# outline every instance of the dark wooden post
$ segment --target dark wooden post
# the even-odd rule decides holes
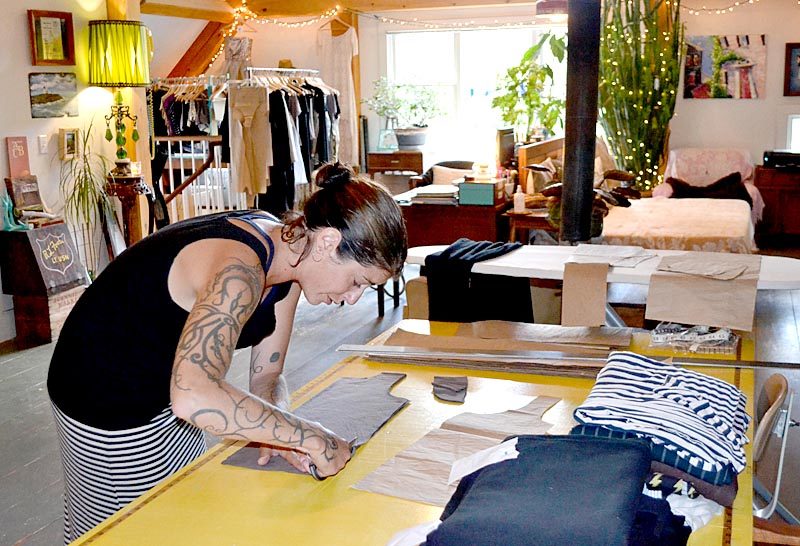
[[[593,180],[595,149],[595,130],[598,106],[598,80],[601,19],[600,14],[601,0],[569,0],[567,83],[564,171],[561,216],[562,220],[561,239],[570,242],[590,240],[591,215],[593,196]]]

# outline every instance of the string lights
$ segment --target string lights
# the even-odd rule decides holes
[[[260,16],[247,7],[247,0],[242,0],[242,5],[233,9],[233,20],[222,33],[223,41],[215,54],[213,55],[209,64],[213,64],[219,56],[223,53],[225,46],[224,38],[235,37],[241,27],[247,23],[252,21],[263,25],[268,24],[275,25],[280,27],[293,29],[311,26],[330,19],[337,16],[343,9],[338,5],[330,9],[315,17],[300,21],[285,21],[280,19],[264,17]]]
[[[703,14],[706,15],[711,14],[722,15],[730,13],[740,7],[758,3],[761,0],[739,0],[722,7],[712,7],[710,8],[704,5],[698,8],[689,6],[681,5],[680,7],[686,10],[689,15],[699,15]],[[800,4],[800,0],[798,0],[798,4]]]

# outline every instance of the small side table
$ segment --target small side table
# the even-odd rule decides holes
[[[548,220],[548,213],[547,209],[527,209],[522,213],[516,213],[511,210],[504,213],[503,216],[508,217],[510,225],[509,234],[509,241],[513,242],[517,241],[517,230],[522,230],[527,238],[531,230],[543,230],[552,233],[558,234],[558,228],[552,226]],[[524,238],[522,242],[527,242]]]
[[[107,177],[107,183],[104,188],[108,195],[117,197],[122,204],[123,228],[126,246],[129,247],[142,238],[141,219],[141,213],[138,204],[138,195],[148,195],[151,190],[144,181],[142,176],[137,175],[133,176],[123,176]]]

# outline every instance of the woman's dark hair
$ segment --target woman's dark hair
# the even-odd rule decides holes
[[[408,245],[406,227],[401,210],[390,194],[384,187],[361,175],[357,175],[349,166],[337,162],[323,165],[317,172],[315,182],[319,189],[308,198],[301,212],[291,211],[284,216],[284,225],[281,236],[283,241],[293,243],[301,240],[311,231],[327,227],[336,228],[343,236],[337,251],[341,257],[352,259],[366,267],[377,266],[396,276],[400,273],[406,258]],[[310,245],[306,244],[297,263],[310,253]]]

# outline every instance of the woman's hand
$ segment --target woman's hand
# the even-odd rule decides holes
[[[311,438],[305,443],[310,461],[316,468],[316,477],[320,478],[324,478],[335,475],[341,470],[350,459],[352,455],[351,445],[348,441],[338,436],[318,423],[313,423],[314,427],[318,429],[318,434]]]
[[[259,448],[259,457],[257,461],[258,466],[266,466],[273,457],[282,457],[291,465],[296,469],[304,473],[309,473],[311,460],[309,456],[300,452],[286,448],[281,448],[270,446],[263,446]]]

